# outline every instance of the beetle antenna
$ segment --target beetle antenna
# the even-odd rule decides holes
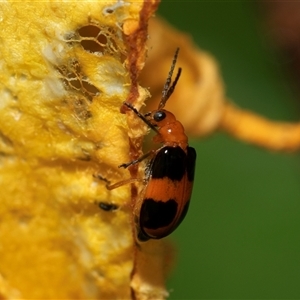
[[[123,102],[123,104],[133,111],[137,116],[141,119],[152,129],[156,132],[158,133],[159,132],[158,129],[147,120],[144,115],[143,115],[134,107],[129,103],[127,102]]]
[[[171,83],[172,77],[176,63],[179,51],[179,48],[177,48],[175,52],[174,56],[169,73],[163,89],[162,92],[162,96],[158,109],[162,109],[169,98],[172,94],[178,81],[181,74],[181,68],[179,68],[175,79],[173,83]]]

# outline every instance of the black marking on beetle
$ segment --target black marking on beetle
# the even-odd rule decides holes
[[[140,217],[140,227],[147,229],[156,229],[167,226],[172,223],[177,213],[178,203],[173,199],[171,199],[166,202],[158,201],[151,199],[144,199],[141,209]]]
[[[193,181],[194,181],[195,168],[196,156],[196,152],[194,148],[190,147],[187,148],[187,153],[186,168],[187,172],[188,180],[192,182]]]
[[[151,160],[149,168],[148,168],[151,173],[151,177],[155,179],[161,179],[167,177],[173,181],[180,181],[183,177],[185,173],[186,169],[186,155],[184,151],[179,146],[175,147],[166,146],[159,150],[152,160]]]

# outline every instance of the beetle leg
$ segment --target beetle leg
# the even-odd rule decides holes
[[[123,180],[113,184],[107,179],[98,174],[97,175],[93,175],[93,177],[101,180],[105,182],[106,182],[106,187],[108,190],[112,190],[124,185],[136,182],[137,181],[143,182],[143,179],[135,178],[131,178]]]
[[[128,163],[125,163],[118,166],[120,168],[127,168],[132,165],[134,165],[142,161],[148,157],[149,156],[154,154],[157,150],[152,150],[139,157],[139,158]]]
[[[103,181],[106,183],[106,187],[110,185],[111,185],[111,183],[108,179],[103,177],[99,174],[93,174],[93,177]]]
[[[128,178],[130,179],[123,180],[114,184],[110,185],[106,185],[106,187],[108,190],[112,190],[124,185],[136,182],[137,181],[142,181],[142,179],[136,178]]]

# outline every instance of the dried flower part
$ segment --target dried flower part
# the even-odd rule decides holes
[[[200,137],[211,134],[218,130],[222,130],[239,139],[271,150],[286,151],[297,151],[300,147],[300,123],[294,123],[280,122],[269,120],[255,113],[238,108],[226,99],[223,85],[216,61],[208,54],[197,48],[192,42],[189,36],[173,28],[164,21],[157,18],[150,21],[150,37],[148,42],[149,50],[149,57],[142,74],[142,81],[144,86],[149,86],[152,97],[147,104],[149,110],[155,109],[160,101],[162,88],[168,68],[168,63],[171,59],[176,46],[181,48],[178,64],[183,69],[181,77],[172,96],[172,101],[167,102],[167,108],[171,110],[184,125],[187,133]]]
[[[131,210],[123,205],[131,200],[130,186],[124,186],[109,192],[100,177],[115,182],[130,177],[129,171],[117,169],[118,164],[129,160],[128,129],[132,138],[140,139],[144,132],[144,126],[135,126],[136,119],[119,113],[122,102],[128,99],[141,105],[149,93],[138,86],[137,79],[144,62],[148,20],[156,9],[157,1],[138,1],[130,2],[119,1],[23,2],[7,1],[1,3],[0,21],[0,37],[1,41],[0,58],[1,67],[0,80],[0,180],[1,195],[0,208],[0,234],[1,238],[0,257],[0,298],[69,299],[129,299],[131,295],[130,284],[133,265],[135,243],[132,235]]]
[[[163,243],[158,240],[150,240],[146,243],[141,243],[137,249],[134,274],[133,275],[131,285],[135,293],[136,299],[143,300],[157,300],[166,299],[169,295],[165,288],[165,279],[169,272],[174,260],[174,252],[173,245],[165,242]]]
[[[223,116],[220,125],[222,130],[224,130],[233,136],[239,139],[252,144],[257,145],[270,150],[285,151],[297,151],[300,147],[300,123],[276,122],[269,120],[250,111],[240,109],[232,104],[228,103],[225,107]]]
[[[217,64],[213,57],[207,53],[202,51],[196,47],[189,36],[173,28],[168,23],[158,18],[150,20],[148,46],[149,48],[147,61],[142,73],[142,82],[144,86],[149,87],[152,96],[150,101],[147,102],[147,109],[151,110],[156,109],[161,98],[161,93],[175,49],[179,46],[180,50],[177,66],[182,68],[182,74],[170,101],[167,102],[166,108],[171,110],[182,123],[189,134],[200,136],[207,135],[215,131],[219,124],[222,114],[224,103],[224,88]]]

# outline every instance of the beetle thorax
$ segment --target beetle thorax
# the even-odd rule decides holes
[[[159,128],[159,133],[154,137],[154,141],[157,142],[165,144],[167,146],[173,146],[171,147],[179,146],[184,149],[187,147],[188,143],[188,139],[184,132],[184,129],[182,125],[179,121],[176,120],[172,122],[167,122],[163,126]]]

